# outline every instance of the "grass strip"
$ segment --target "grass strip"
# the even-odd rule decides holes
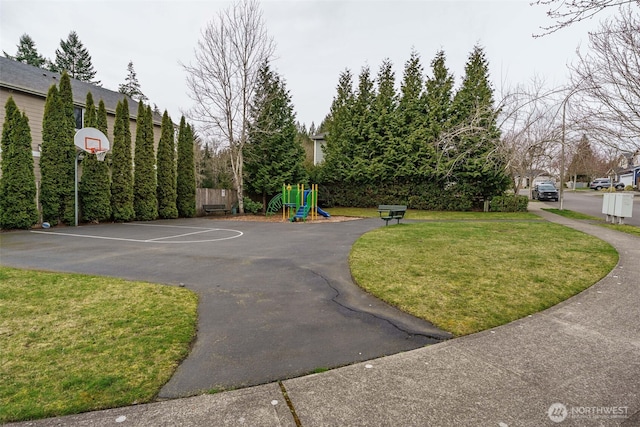
[[[593,216],[565,209],[562,210],[553,208],[543,208],[542,210],[555,214],[568,218],[578,220],[601,221],[603,220],[598,217]]]
[[[596,225],[612,229],[618,231],[637,236],[640,236],[640,227],[632,225],[624,224],[613,224],[607,223],[601,218],[592,216],[569,210],[549,209],[542,209],[544,210],[565,217],[577,220],[585,220],[594,221]]]
[[[195,333],[197,314],[197,295],[186,289],[104,277],[20,270],[0,266],[0,403],[0,422],[57,416],[151,401],[173,373],[180,361],[186,356]]]
[[[548,308],[584,290],[606,275],[616,264],[618,255],[612,246],[596,238],[572,229],[548,222],[475,222],[433,222],[405,224],[379,228],[365,234],[355,243],[350,254],[350,266],[356,282],[367,291],[404,311],[408,312],[458,336],[474,333],[501,325]]]
[[[486,221],[495,220],[540,220],[540,217],[533,213],[525,212],[462,212],[440,211],[431,211],[408,209],[405,215],[405,219],[420,220],[482,220]],[[326,209],[331,215],[340,216],[347,216],[367,218],[380,217],[376,208],[350,208],[336,207],[334,208]]]

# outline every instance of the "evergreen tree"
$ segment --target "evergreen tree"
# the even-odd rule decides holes
[[[40,201],[42,208],[43,222],[47,222],[55,226],[60,219],[61,203],[60,191],[63,174],[61,170],[62,155],[60,142],[66,138],[65,121],[57,86],[51,85],[47,95],[43,117],[41,154],[40,161],[41,180]]]
[[[157,164],[157,185],[158,213],[160,218],[170,219],[177,218],[178,214],[176,203],[177,196],[176,191],[176,173],[175,150],[174,131],[173,124],[166,110],[164,111],[161,126],[161,137],[158,145]]]
[[[75,222],[75,188],[76,184],[75,169],[76,148],[74,142],[74,138],[76,126],[74,111],[74,105],[70,77],[67,72],[63,72],[59,86],[59,95],[64,118],[64,128],[66,132],[65,138],[57,142],[60,144],[60,162],[59,169],[62,173],[59,192],[61,199],[61,213],[63,222],[68,225],[73,225]]]
[[[251,107],[251,122],[248,143],[245,147],[244,158],[244,168],[247,186],[252,191],[263,196],[263,207],[266,206],[266,197],[278,192],[283,183],[297,183],[306,181],[306,174],[304,168],[304,162],[305,156],[303,147],[297,141],[297,131],[291,98],[284,82],[278,74],[271,71],[269,64],[265,62],[258,73],[258,81]]]
[[[184,116],[182,116],[178,135],[177,162],[177,182],[176,186],[177,198],[176,203],[179,216],[188,218],[195,216],[196,210],[196,190],[194,149],[195,143],[193,132],[191,126],[186,123]]]
[[[432,71],[432,77],[427,78],[425,95],[426,99],[427,116],[427,123],[429,135],[429,140],[438,146],[437,142],[440,137],[441,132],[445,131],[451,118],[451,114],[454,80],[453,76],[446,67],[446,56],[444,51],[439,51],[431,63]]]
[[[333,99],[329,115],[322,124],[328,133],[327,135],[324,156],[324,163],[322,169],[322,181],[328,184],[344,182],[349,170],[351,166],[351,159],[349,155],[350,142],[353,140],[352,113],[354,98],[352,82],[352,74],[348,69],[340,74],[337,90],[337,94]]]
[[[47,61],[37,50],[35,43],[29,35],[25,33],[20,38],[17,47],[17,52],[15,56],[11,56],[5,52],[3,52],[6,57],[19,62],[42,68],[46,65]]]
[[[82,174],[79,186],[81,205],[82,218],[86,221],[97,222],[106,220],[111,217],[110,192],[110,185],[108,165],[105,161],[98,161],[96,154],[85,153],[82,165]],[[86,107],[84,119],[84,126],[99,129],[107,136],[106,121],[106,111],[104,107],[104,102],[100,102],[101,111],[97,112],[95,106],[92,94],[88,91],[86,99]],[[100,120],[101,124],[99,126],[99,115],[104,115],[104,118]]]
[[[125,83],[120,85],[118,91],[121,93],[129,96],[133,99],[139,101],[147,101],[148,99],[141,91],[137,76],[133,66],[133,62],[129,61],[127,68],[128,74],[125,79]]]
[[[134,176],[134,209],[138,220],[146,221],[158,219],[158,202],[156,194],[156,179],[155,160],[152,115],[150,107],[145,107],[142,101],[139,101],[138,108],[134,163],[135,161]]]
[[[75,120],[73,114],[72,94],[69,76],[63,72],[59,90],[53,86],[49,91],[44,111],[42,136],[43,142],[40,162],[41,176],[41,192],[40,199],[43,211],[43,220],[54,225],[60,220],[67,224],[73,224],[75,220],[75,148],[73,140],[75,132]]]
[[[132,161],[131,146],[130,117],[127,99],[125,98],[117,103],[114,130],[114,138],[112,150],[112,171],[111,194],[111,208],[114,221],[132,221],[135,217],[135,213],[133,205],[134,194],[133,189]]]
[[[364,67],[361,71],[358,81],[358,86],[355,94],[351,112],[353,135],[347,146],[346,156],[351,159],[351,166],[347,171],[346,179],[348,183],[359,184],[368,184],[373,178],[370,170],[371,162],[371,137],[374,118],[372,113],[373,101],[375,99],[374,84],[370,75],[370,71],[368,67]]]
[[[62,72],[67,71],[72,78],[82,81],[89,82],[96,85],[100,85],[100,81],[93,80],[97,72],[93,68],[91,57],[88,51],[83,45],[75,31],[71,31],[66,41],[60,40],[60,48],[56,50],[56,57],[53,66],[53,71]]]
[[[373,118],[370,148],[372,162],[370,170],[375,183],[379,185],[391,181],[397,175],[393,159],[397,159],[397,144],[398,126],[397,117],[398,99],[395,88],[395,75],[393,71],[393,64],[388,60],[384,60],[379,69],[377,77],[377,93],[373,102],[372,113]]]
[[[2,132],[2,159],[0,183],[0,228],[7,229],[17,228],[28,229],[38,221],[38,212],[36,202],[36,188],[32,154],[31,153],[31,134],[27,116],[20,112],[12,97],[9,97],[5,106],[5,119]]]
[[[500,132],[496,123],[497,112],[494,106],[493,91],[489,78],[488,64],[481,46],[475,46],[466,65],[462,85],[454,97],[452,108],[452,120],[459,136],[455,138],[455,146],[451,152],[450,162],[451,180],[461,186],[461,191],[470,196],[476,205],[483,200],[487,200],[494,195],[500,194],[509,186],[509,179],[506,173],[504,159],[499,156],[497,148],[500,137]]]
[[[396,170],[396,182],[411,182],[418,183],[430,178],[430,170],[433,154],[427,141],[426,114],[426,99],[423,92],[424,83],[423,70],[418,53],[413,51],[405,66],[398,107],[398,140],[395,160],[390,159]]]

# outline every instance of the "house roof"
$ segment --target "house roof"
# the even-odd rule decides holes
[[[49,88],[60,83],[61,74],[13,60],[0,56],[0,86],[46,98]],[[74,104],[85,107],[87,93],[91,92],[96,103],[102,99],[108,112],[114,115],[118,101],[126,98],[129,105],[130,117],[136,118],[138,102],[128,96],[96,85],[71,78],[71,82]],[[154,122],[161,122],[161,117],[154,113]]]

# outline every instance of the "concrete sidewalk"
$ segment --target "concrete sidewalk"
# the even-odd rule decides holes
[[[604,279],[582,293],[548,310],[491,330],[391,356],[356,364],[322,373],[234,391],[30,422],[9,424],[13,426],[104,426],[113,425],[146,426],[237,426],[472,426],[640,426],[640,238],[540,211],[536,203],[530,207],[546,219],[592,234],[612,244],[620,254],[619,263]]]

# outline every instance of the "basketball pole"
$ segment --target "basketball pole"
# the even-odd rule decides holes
[[[76,150],[75,163],[75,178],[74,182],[75,186],[75,225],[77,228],[78,224],[78,165],[80,154],[83,152],[79,150]]]

